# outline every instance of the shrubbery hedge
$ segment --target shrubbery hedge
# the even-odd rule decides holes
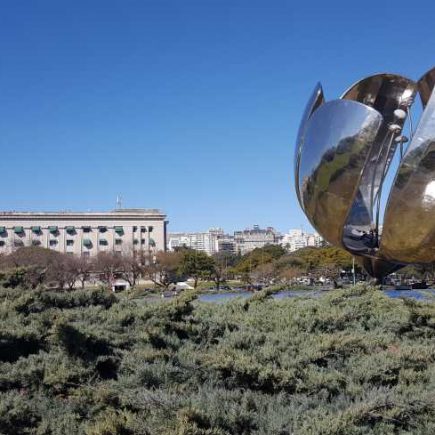
[[[0,289],[0,433],[76,434],[334,434],[435,433],[435,305],[388,299],[374,288],[357,287],[344,291],[335,291],[318,299],[271,300],[265,291],[248,300],[238,300],[222,304],[197,303],[195,293],[186,293],[171,302],[147,304],[118,299],[110,293],[99,290],[92,291],[52,292],[12,289]]]

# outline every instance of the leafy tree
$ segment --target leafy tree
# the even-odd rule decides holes
[[[219,289],[221,284],[225,283],[228,278],[232,275],[231,268],[237,263],[238,257],[232,253],[226,252],[219,252],[212,255],[213,263],[213,267],[210,274],[210,279],[216,284],[216,288]]]
[[[206,279],[213,275],[215,264],[214,259],[206,254],[206,253],[193,250],[186,250],[181,252],[182,256],[181,261],[179,268],[179,274],[187,276],[193,278],[194,282],[194,288],[196,288],[200,279]]]
[[[270,263],[280,258],[286,253],[285,249],[278,245],[267,245],[262,248],[257,248],[250,252],[244,255],[241,259],[235,266],[233,270],[235,274],[248,275],[252,273],[259,265]]]

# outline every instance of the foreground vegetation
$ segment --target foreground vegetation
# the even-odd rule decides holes
[[[318,299],[271,300],[266,292],[257,293],[250,299],[217,304],[195,302],[196,293],[186,293],[170,302],[146,305],[123,299],[103,290],[79,290],[60,292],[14,288],[0,290],[0,433],[75,434],[302,434],[435,433],[435,306],[407,300],[390,300],[374,288],[356,287],[349,290],[338,290]]]

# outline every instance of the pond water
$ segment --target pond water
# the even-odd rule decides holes
[[[410,298],[418,300],[435,301],[435,289],[427,289],[423,290],[385,290],[384,294],[392,298]],[[202,294],[198,299],[203,302],[221,303],[238,298],[247,298],[253,295],[253,292],[241,291],[237,292]],[[327,291],[313,290],[285,290],[276,293],[271,296],[275,299],[283,299],[289,297],[303,297],[316,298],[328,293]]]

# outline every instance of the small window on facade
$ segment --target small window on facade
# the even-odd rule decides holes
[[[148,228],[148,232],[152,232],[153,230],[153,226],[149,226]]]
[[[56,246],[58,242],[57,240],[50,240],[49,243],[50,246]]]
[[[99,228],[99,232],[101,233],[105,233],[107,231],[107,227],[105,226],[100,226]]]
[[[122,240],[120,239],[115,239],[115,245],[121,245],[122,244]]]
[[[0,247],[6,246],[5,245],[5,241],[0,241]]]
[[[82,228],[84,233],[88,233],[91,232],[91,227],[89,226],[85,226]]]
[[[135,245],[139,244],[139,240],[138,239],[134,239],[133,244]]]
[[[146,242],[146,240],[145,239],[141,239],[141,244],[145,244]]]
[[[100,239],[99,241],[99,245],[103,246],[107,246],[108,245],[108,241],[105,239]]]
[[[74,240],[67,240],[66,243],[67,246],[73,246],[74,244]]]
[[[143,227],[141,227],[141,232],[144,233],[147,231],[146,227],[141,226]]]
[[[133,232],[136,232],[138,227],[137,226],[133,226]]]

